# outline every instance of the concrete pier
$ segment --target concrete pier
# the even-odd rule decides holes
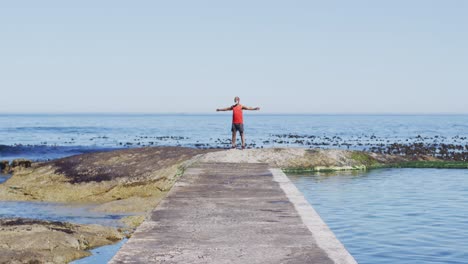
[[[302,195],[280,170],[268,168],[266,164],[200,163],[189,168],[158,207],[152,213],[150,219],[146,220],[109,263],[250,263],[301,263],[356,263],[352,257],[307,202]]]

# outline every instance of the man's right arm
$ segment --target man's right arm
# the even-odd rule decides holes
[[[228,111],[232,110],[232,105],[231,107],[221,108],[216,109],[216,111]]]

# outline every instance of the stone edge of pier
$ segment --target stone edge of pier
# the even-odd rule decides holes
[[[289,200],[294,206],[304,223],[312,234],[318,246],[326,252],[330,259],[331,259],[337,264],[358,264],[352,256],[329,228],[312,206],[281,169],[270,168],[269,170],[273,175],[274,181],[276,181],[284,192]]]

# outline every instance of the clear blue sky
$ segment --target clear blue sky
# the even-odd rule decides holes
[[[0,112],[209,112],[231,104],[234,96],[239,95],[242,103],[251,106],[260,106],[264,112],[336,113],[448,113],[468,113],[468,1],[392,0],[388,1],[167,1],[35,1],[0,1]]]

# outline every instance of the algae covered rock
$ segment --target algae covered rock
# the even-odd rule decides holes
[[[97,225],[81,225],[68,223],[19,218],[10,218],[8,219],[0,219],[0,263],[67,263],[73,260],[85,257],[91,255],[88,250],[102,246],[112,244],[124,238],[123,234],[114,228]]]
[[[101,152],[78,155],[43,163],[31,164],[24,160],[17,160],[16,165],[23,169],[15,170],[10,179],[0,186],[0,200],[24,200],[83,203],[106,203],[114,201],[122,201],[114,204],[126,209],[139,208],[144,211],[153,208],[164,196],[184,170],[197,155],[206,153],[211,150],[205,150],[177,147],[155,147],[151,148],[145,148],[118,150],[109,152]],[[141,199],[150,202],[141,207]]]

